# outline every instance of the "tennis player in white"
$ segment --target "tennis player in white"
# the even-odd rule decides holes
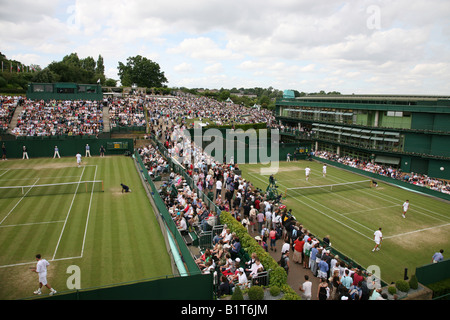
[[[380,249],[381,244],[382,240],[382,231],[381,233],[382,228],[380,227],[379,229],[374,232],[374,238],[375,246],[372,251],[373,253],[375,250],[379,251]]]
[[[50,296],[58,292],[55,290],[48,284],[47,279],[47,267],[50,265],[48,261],[42,258],[40,254],[36,254],[36,260],[38,261],[36,267],[31,269],[32,271],[38,273],[39,277],[39,288],[33,293],[38,295],[42,294],[41,290],[42,286],[46,286],[50,291]]]
[[[326,177],[327,171],[327,166],[328,165],[324,164],[322,169],[323,177]]]
[[[76,154],[77,164],[79,168],[81,165],[81,161],[82,157],[80,153],[78,153]]]
[[[407,200],[403,203],[402,207],[403,211],[402,216],[404,218],[406,218],[406,212],[408,211],[409,207],[409,200]]]
[[[306,182],[307,181],[308,181],[310,174],[311,169],[307,166],[305,169]]]

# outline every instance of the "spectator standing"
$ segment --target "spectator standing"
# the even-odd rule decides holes
[[[216,194],[215,196],[216,198],[221,195],[222,189],[222,183],[221,179],[217,179],[216,184]]]
[[[2,143],[2,160],[7,160],[6,155],[6,147],[4,143]]]
[[[318,287],[318,296],[317,294],[318,300],[327,300],[329,296],[329,289],[327,281],[327,279],[323,278],[322,277]]]
[[[311,300],[312,292],[312,283],[309,279],[309,277],[310,276],[306,275],[304,277],[305,280],[299,289],[302,293],[302,298],[305,300]]]
[[[310,256],[312,245],[311,240],[312,242],[311,238],[308,238],[304,245],[303,250],[304,254],[303,265],[304,269],[309,268],[309,264]]]
[[[85,151],[85,157],[91,157],[90,151],[90,147],[89,144],[86,144]]]
[[[23,158],[21,159],[29,159],[29,157],[27,151],[27,147],[25,146],[23,146]]]
[[[279,262],[279,265],[285,270],[288,275],[289,272],[289,249],[283,253],[282,254],[281,258]]]
[[[294,243],[293,262],[296,263],[302,264],[303,262],[303,254],[304,240],[300,237],[298,237],[294,242]]]
[[[260,210],[257,215],[258,230],[258,234],[259,233],[261,234],[263,227],[265,216],[264,212]]]
[[[344,275],[341,279],[341,283],[348,289],[350,289],[351,285],[353,284],[353,280],[350,276],[349,274],[349,270],[347,268],[344,273]]]
[[[54,148],[54,154],[53,158],[57,158],[56,157],[60,158],[59,149],[56,145]]]
[[[276,251],[276,245],[277,235],[275,229],[272,227],[269,233],[270,243],[270,250],[272,251]]]

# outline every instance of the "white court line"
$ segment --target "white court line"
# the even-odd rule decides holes
[[[378,210],[391,208],[396,207],[398,207],[398,205],[391,205],[393,206],[379,207],[365,210],[351,211],[353,212],[342,213],[342,215],[348,215],[356,213],[360,213],[365,212]]]
[[[0,269],[3,268],[12,267],[28,265],[35,265],[36,263],[36,261],[32,262],[27,262],[14,264],[4,265],[0,265]],[[76,257],[71,257],[56,259],[49,260],[49,262],[58,261],[69,260],[83,258],[80,256]]]
[[[38,225],[42,224],[46,224],[59,223],[64,222],[64,220],[59,220],[61,221],[55,221],[43,222],[27,223],[23,224],[9,225],[0,226],[0,228],[14,227],[27,226]]]
[[[11,169],[7,169],[5,172],[0,175],[0,177],[9,172],[10,170]],[[2,169],[0,170],[4,170],[6,169]]]
[[[61,176],[59,177],[42,177],[39,179],[57,179],[74,178],[79,178],[79,176]],[[30,178],[14,179],[3,179],[0,181],[15,181],[30,180],[35,178],[37,177],[32,177],[34,178]]]
[[[304,202],[294,197],[291,198],[303,204],[308,206],[321,213],[329,218],[334,220],[345,226],[350,229],[362,235],[371,240],[373,239],[366,236],[360,232],[354,229],[342,222],[333,218],[314,207],[310,206]],[[401,236],[433,229],[440,228],[444,226],[450,225],[450,223],[441,225],[412,231],[395,235],[384,237],[386,239]],[[330,209],[331,210],[348,219],[351,221],[356,223],[368,229],[370,229],[363,225],[358,223],[353,220],[346,217],[345,215],[349,213],[343,214],[337,212],[337,211]],[[248,173],[263,182],[265,182],[254,174]],[[338,180],[334,179],[329,179],[333,181],[339,182],[339,180],[346,181],[337,177]],[[313,200],[308,198],[310,200],[318,204],[318,205],[325,206]],[[393,201],[382,199],[387,202],[394,203]],[[363,192],[363,190],[355,189],[355,191],[359,191]],[[441,221],[441,220],[434,217],[430,216],[430,218],[434,218]],[[392,207],[400,206],[398,205],[393,205]],[[372,210],[381,209],[379,208],[375,208]],[[279,183],[277,183],[281,186],[285,186]],[[429,215],[423,213],[424,215],[429,216]],[[375,196],[374,196],[378,198],[382,197]]]
[[[334,218],[320,210],[300,200],[295,197],[291,198],[313,209],[322,214],[330,219],[331,219],[354,231],[356,233],[357,233],[370,240],[372,240],[372,238],[351,227],[339,220]],[[266,182],[264,181],[258,177],[250,173],[249,174],[253,176],[257,179],[263,182]],[[354,222],[354,221],[346,217],[345,217],[353,222]],[[370,230],[369,228],[362,225],[364,227]],[[359,223],[355,222],[356,223],[358,224]]]
[[[81,258],[83,256],[85,243],[87,231],[89,220],[91,208],[93,194],[94,188],[94,183],[92,186],[90,200],[88,210],[88,214],[87,216],[85,229],[83,239],[81,254]],[[96,180],[97,168],[97,164],[96,166],[94,176],[94,181]]]
[[[57,243],[52,260],[54,260],[63,234],[72,208],[75,198],[77,194],[78,189],[85,170],[85,167],[83,167],[83,170],[79,180],[79,182],[76,189],[70,206],[67,214],[66,217],[63,227],[61,231],[60,236]]]
[[[321,206],[327,209],[328,210],[332,211],[339,215],[362,227],[370,231],[371,232],[373,232],[374,231],[370,228],[360,223],[359,222],[347,217],[339,212],[324,205],[310,198],[306,197],[308,200],[313,202],[320,206]],[[287,188],[289,188],[284,185],[280,183],[277,184],[279,185]],[[345,200],[352,202],[355,202],[351,200],[344,197]],[[299,200],[296,197],[298,196],[294,196],[293,199]],[[297,194],[300,196],[305,197],[299,193]],[[332,193],[333,192],[327,191],[328,193]],[[330,216],[325,214],[327,216],[331,218]],[[251,174],[254,176],[256,175]],[[302,203],[304,203],[303,200]]]
[[[446,226],[450,223],[444,223],[446,224],[431,227],[422,229],[399,234],[386,237],[382,237],[385,239],[400,236],[406,235],[417,232],[420,232],[433,229],[440,228],[444,226]],[[358,189],[354,189],[355,191],[359,191],[366,194],[370,194],[370,195],[380,199],[383,201],[390,203],[396,203],[392,200],[388,200],[385,198],[398,199],[387,194],[383,194],[383,197],[375,195],[376,194],[365,192],[364,188],[360,190]],[[428,214],[421,212],[417,210],[413,210],[418,213],[437,220],[443,222],[449,222],[444,220],[443,220]],[[447,218],[449,217],[444,216],[427,209],[423,208],[419,206],[415,206],[423,210],[425,210],[442,217]],[[345,181],[347,181],[345,179],[334,177],[334,179],[332,178],[328,178],[331,180],[336,182]],[[393,207],[397,206],[400,207],[400,205],[398,204],[393,206]],[[378,193],[382,191],[379,191],[375,193]],[[317,174],[320,176],[322,175]]]
[[[441,227],[449,226],[450,224],[450,223],[446,223],[448,224],[443,224],[443,225],[426,228],[412,231],[404,233],[394,235],[385,237],[383,237],[383,239],[387,239],[391,238],[398,237],[415,233],[420,232],[421,232],[438,228],[443,228]]]
[[[28,193],[30,190],[31,192],[32,186],[21,198],[14,206],[10,211],[3,219],[3,220],[0,221],[0,225],[5,221],[12,212],[25,197]],[[39,180],[39,178],[38,178],[33,185],[33,186],[36,185]]]
[[[54,258],[60,241],[61,240],[62,232],[58,242],[58,244],[53,257],[50,261],[58,261],[78,259],[82,258],[83,256],[85,242],[87,229],[87,225],[86,223],[85,234],[83,240],[82,252],[80,256],[60,258],[56,259]],[[68,215],[65,220],[49,222],[32,223],[19,225],[12,225],[0,226],[2,228],[17,226],[32,225],[37,224],[56,223],[60,223],[64,222],[63,231],[67,221]],[[37,262],[32,262],[21,263],[5,265],[0,265],[0,269],[3,268],[34,264]],[[94,181],[96,176],[98,165],[85,165],[82,172],[81,176],[72,176],[74,177],[78,177],[80,182],[84,172],[85,167],[95,167]],[[89,218],[91,207],[94,187],[93,185],[91,192],[91,195],[88,212],[88,218]],[[26,179],[12,179],[15,180],[29,180],[30,178]],[[71,206],[72,208],[73,200],[77,192],[76,190]],[[38,179],[34,185],[38,182],[39,178]],[[72,209],[69,209],[69,213],[70,211]],[[77,189],[78,191],[78,186]]]
[[[448,223],[448,221],[449,217],[432,211],[428,209],[416,205],[412,206],[410,205],[409,211],[413,211],[433,219],[437,220],[441,222]],[[380,194],[381,192],[382,191],[375,189],[377,188],[373,188],[371,193],[370,194],[371,195],[382,200],[383,201],[394,204],[394,203],[398,203],[398,207],[401,208],[401,204],[405,201],[394,197],[387,194],[377,195],[374,193]],[[338,182],[341,181],[346,181],[345,179],[334,177],[334,179],[330,177],[330,180]],[[418,210],[418,209],[432,213],[434,215],[427,214]],[[365,192],[365,190],[361,189],[360,191],[366,194],[370,193]],[[435,216],[438,216],[447,219],[447,220],[440,219]],[[386,198],[388,198],[396,200],[398,200],[395,202]],[[389,183],[385,182],[383,183],[385,183],[389,185]],[[342,169],[340,170],[344,170],[346,169]],[[359,189],[354,189],[357,190]]]

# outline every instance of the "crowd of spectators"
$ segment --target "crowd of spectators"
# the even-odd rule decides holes
[[[0,131],[7,131],[9,127],[12,118],[17,105],[22,98],[21,97],[5,96],[0,96]]]
[[[146,126],[146,113],[148,109],[149,118],[152,122],[161,115],[178,123],[184,123],[188,127],[192,127],[195,122],[190,120],[197,120],[206,124],[231,125],[254,123],[275,123],[275,119],[271,112],[265,109],[251,108],[229,102],[221,102],[207,97],[182,94],[168,97],[154,97],[139,95],[123,98],[109,98],[102,101],[35,101],[23,99],[23,109],[18,116],[16,126],[12,129],[12,133],[17,136],[85,135],[97,135],[104,130],[103,107],[107,107],[109,112],[110,128],[123,127]],[[0,129],[8,130],[15,109],[15,99],[10,97],[0,97]]]
[[[48,101],[39,101],[25,100],[23,103],[23,109],[18,116],[16,126],[12,129],[12,133],[17,136],[43,136],[66,135],[97,135],[103,131],[103,106],[101,102],[93,101],[58,101],[54,100]]]
[[[118,127],[127,127],[136,126],[145,127],[146,125],[145,111],[144,98],[140,96],[135,96],[128,98],[113,98],[106,100],[109,110],[110,124],[111,128]]]
[[[154,97],[146,99],[147,107],[153,120],[158,114],[162,114],[166,117],[177,122],[186,122],[190,119],[195,119],[206,124],[224,125],[233,123],[233,124],[264,123],[270,124],[275,122],[275,118],[270,110],[246,107],[242,105],[235,104],[231,102],[220,102],[211,98],[200,96],[180,94],[174,97],[165,97],[167,98]]]
[[[362,160],[348,156],[342,156],[326,151],[316,151],[314,156],[333,161],[369,172],[381,175],[402,181],[419,186],[425,187],[443,193],[450,194],[450,182],[445,180],[428,177],[427,175],[420,174],[412,172],[408,173],[402,172],[400,169],[369,161]]]

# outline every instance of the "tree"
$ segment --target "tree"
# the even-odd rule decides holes
[[[116,80],[109,78],[107,80],[106,78],[105,85],[108,87],[116,87],[117,85],[117,80]]]
[[[100,55],[97,63],[94,58],[89,56],[81,60],[76,53],[72,53],[67,55],[59,62],[54,61],[50,64],[42,71],[47,70],[58,76],[53,78],[63,82],[69,82],[89,84],[95,84],[100,78],[100,83],[104,84],[106,79],[105,80],[103,59]]]
[[[50,83],[59,82],[60,78],[56,73],[52,71],[47,68],[43,69],[45,70],[40,71],[34,76],[32,80],[33,82],[44,83]]]
[[[96,64],[95,75],[98,81],[99,78],[102,85],[106,85],[106,78],[104,74],[105,68],[104,64],[104,60],[102,56],[100,54],[99,56]],[[116,86],[115,84],[114,86]]]
[[[160,69],[159,64],[139,55],[128,58],[126,65],[119,61],[118,71],[121,82],[123,86],[130,86],[134,84],[140,87],[145,87],[149,88],[156,87],[163,87],[163,83],[164,84],[168,82],[164,74]]]

